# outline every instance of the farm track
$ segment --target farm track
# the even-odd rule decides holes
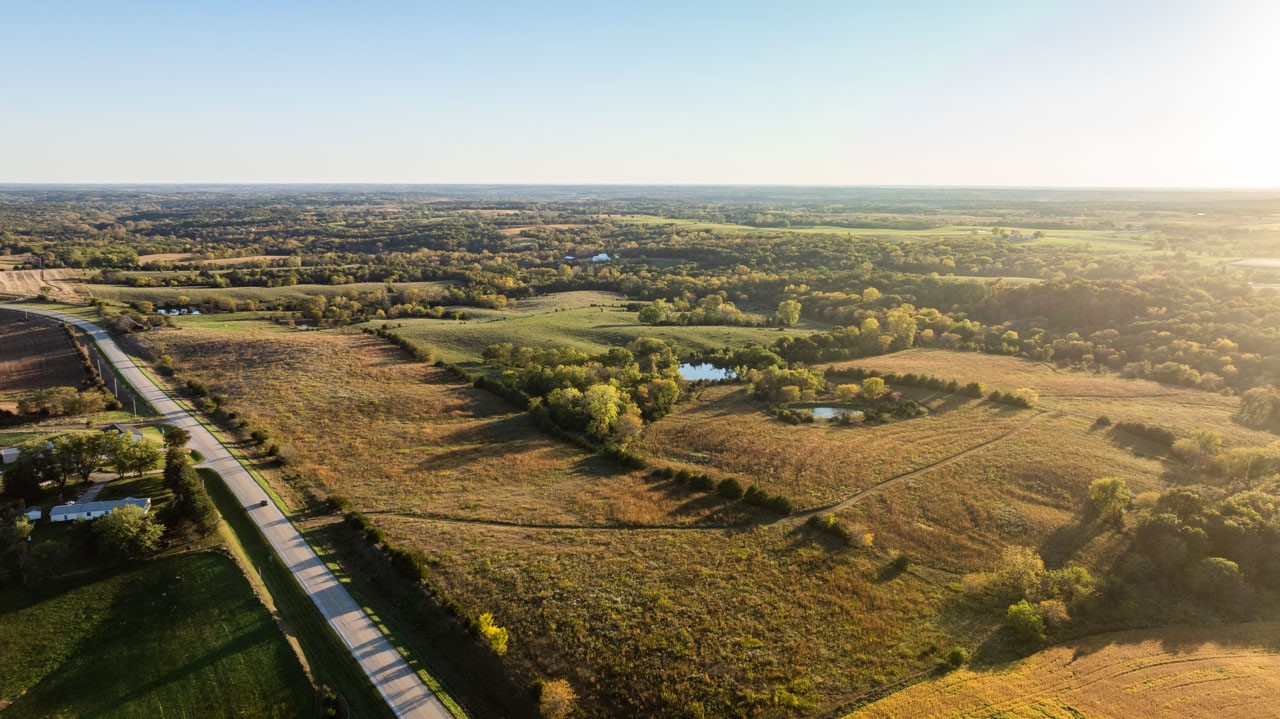
[[[991,446],[1004,441],[1021,432],[1038,419],[1054,412],[1041,410],[1005,433],[955,454],[920,468],[903,473],[882,481],[857,492],[844,500],[791,515],[786,520],[801,521],[822,513],[836,512],[845,509],[872,494],[889,486],[956,462]]]
[[[923,467],[896,475],[859,491],[843,500],[785,516],[762,521],[718,524],[598,524],[542,523],[524,523],[515,521],[452,517],[438,514],[390,511],[367,511],[370,516],[393,516],[439,523],[523,530],[612,531],[716,531],[741,530],[778,525],[787,526],[799,524],[815,515],[842,510],[889,486],[953,463],[1010,438],[1024,430],[1036,420],[1054,412],[1041,410],[1005,433]]]

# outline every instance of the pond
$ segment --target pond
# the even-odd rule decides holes
[[[684,363],[679,366],[679,376],[686,381],[715,381],[731,379],[736,376],[732,370],[719,368],[709,363],[690,364]]]
[[[863,415],[863,411],[839,407],[828,407],[824,406],[810,408],[811,413],[815,419],[820,419],[827,420],[840,418],[846,416],[859,416]]]

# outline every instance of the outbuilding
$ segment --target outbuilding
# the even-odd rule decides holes
[[[101,430],[105,433],[112,433],[126,437],[134,441],[138,441],[143,439],[142,433],[132,426],[123,424],[110,424]]]
[[[0,449],[0,461],[4,464],[10,464],[16,462],[21,453],[21,449],[14,447]]]
[[[25,512],[27,519],[32,522],[40,520],[42,516],[42,511],[40,507],[36,506],[37,507],[28,507]]]
[[[49,516],[50,521],[59,522],[81,520],[90,520],[106,516],[116,509],[128,505],[138,506],[145,513],[149,513],[152,506],[150,498],[136,498],[128,497],[120,500],[85,502],[87,503],[72,503],[56,506],[50,511]]]

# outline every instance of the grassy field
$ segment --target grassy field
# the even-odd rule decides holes
[[[1035,389],[1041,397],[1037,406],[1090,421],[1104,414],[1114,421],[1139,421],[1164,426],[1181,435],[1189,434],[1195,428],[1206,427],[1222,434],[1229,445],[1264,445],[1276,439],[1268,433],[1247,428],[1231,420],[1238,406],[1238,398],[1148,381],[1058,368],[1049,364],[1011,357],[926,349],[917,349],[837,364],[836,367],[861,366],[887,372],[927,374],[947,379],[982,380],[993,390],[1010,391],[1025,387]]]
[[[1011,665],[989,670],[961,670],[911,687],[853,713],[848,719],[986,717],[1016,719],[1074,719],[1091,718],[1136,719],[1158,716],[1228,716],[1249,719],[1276,716],[1275,698],[1280,691],[1280,623],[1271,622],[1202,628],[1182,628],[1136,631],[1103,635],[1045,650]]]
[[[0,707],[5,717],[237,717],[242,716],[303,717],[315,712],[314,698],[308,680],[268,614],[232,561],[215,553],[191,553],[113,569],[88,572],[0,594]]]
[[[219,297],[230,298],[238,301],[251,300],[268,305],[287,300],[301,300],[318,295],[332,297],[345,294],[383,290],[387,284],[378,282],[337,285],[314,285],[302,284],[285,287],[236,287],[220,289],[207,287],[139,288],[111,285],[90,285],[94,297],[116,302],[131,303],[138,301],[149,301],[155,304],[180,304],[184,296],[190,303],[203,303]],[[446,287],[448,283],[430,282],[395,283],[396,288]]]
[[[740,346],[753,342],[770,344],[780,336],[776,329],[722,326],[652,326],[640,323],[636,313],[623,310],[623,297],[613,293],[583,291],[562,293],[522,301],[514,309],[501,311],[464,308],[473,319],[463,322],[444,320],[396,320],[391,323],[405,337],[432,347],[438,357],[448,362],[471,366],[479,364],[481,352],[488,345],[501,342],[540,347],[571,347],[589,353],[602,353],[612,346],[623,345],[638,337],[655,337],[672,341],[689,353],[728,346]],[[809,324],[789,329],[790,334],[802,334],[817,327]],[[384,323],[377,321],[364,326],[379,327]]]
[[[1103,573],[1124,546],[1122,536],[1094,531],[1080,519],[1086,487],[1097,476],[1122,475],[1137,492],[1184,481],[1183,468],[1092,425],[1102,403],[1113,416],[1184,427],[1228,424],[1235,400],[1150,383],[1073,373],[1005,357],[918,351],[866,360],[866,364],[986,381],[994,388],[1038,387],[1043,395],[1038,408],[1018,409],[943,393],[904,389],[930,411],[925,417],[877,426],[790,425],[772,418],[735,386],[711,387],[645,431],[637,450],[660,463],[738,478],[795,499],[804,511],[832,511],[847,525],[875,536],[871,548],[848,548],[804,525],[805,513],[784,519],[627,470],[540,434],[516,410],[371,336],[328,332],[278,332],[244,320],[222,328],[203,317],[181,330],[151,333],[142,339],[176,358],[183,376],[203,379],[256,427],[266,428],[292,460],[287,470],[268,477],[287,496],[302,490],[345,495],[395,542],[429,555],[433,585],[472,616],[489,611],[512,635],[505,664],[519,683],[539,677],[569,678],[591,712],[631,716],[791,716],[830,713],[865,692],[932,667],[953,644],[1003,653],[996,615],[976,617],[958,610],[955,583],[963,573],[986,568],[1006,545],[1034,546],[1052,566],[1074,561]],[[566,328],[581,327],[592,346],[614,341],[574,317],[600,313],[584,295],[575,307],[540,306],[541,312],[489,324],[518,328],[491,341],[548,341]],[[454,338],[453,352],[472,359],[487,340]],[[1223,430],[1231,444],[1260,441],[1259,434],[1234,426]],[[907,573],[887,569],[899,551],[914,559]]]
[[[24,321],[19,313],[0,311],[0,408],[15,409],[17,398],[31,390],[61,386],[80,387],[87,378],[80,359],[72,344],[60,328],[50,324]]]

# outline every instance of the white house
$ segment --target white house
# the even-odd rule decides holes
[[[20,448],[12,447],[8,448],[0,449],[0,462],[7,464],[16,462],[21,452]]]
[[[84,503],[72,503],[56,506],[50,511],[49,516],[50,521],[57,522],[81,520],[92,520],[109,514],[117,508],[128,505],[139,506],[145,514],[150,512],[152,504],[150,498],[139,499],[129,497],[120,500],[88,502]]]
[[[32,522],[38,521],[42,516],[42,512],[40,507],[36,506],[37,507],[28,507],[25,513],[28,520]]]

